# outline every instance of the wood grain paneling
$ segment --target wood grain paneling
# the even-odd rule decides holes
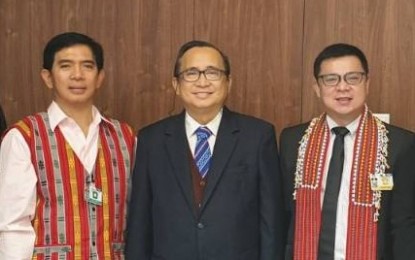
[[[195,34],[195,38],[211,41],[227,53],[231,61],[233,84],[228,104],[232,109],[263,118],[276,124],[278,131],[284,125],[300,121],[301,102],[302,58],[302,19],[303,1],[271,1],[267,0],[247,1],[240,1],[236,0],[226,1],[217,0],[211,1],[196,0],[195,10]]]
[[[369,104],[373,111],[391,113],[392,122],[415,131],[415,116],[409,116],[415,109],[415,91],[413,87],[415,80],[415,3],[411,0],[392,1],[350,0],[262,0],[250,1],[230,0],[226,1],[216,0],[207,1],[197,0],[121,0],[117,1],[105,0],[28,0],[24,1],[0,0],[0,101],[10,122],[14,122],[25,115],[44,110],[50,102],[51,95],[40,80],[39,74],[42,63],[42,52],[45,44],[55,34],[66,31],[77,31],[89,34],[104,45],[106,80],[97,98],[98,107],[106,114],[127,121],[137,129],[168,115],[170,111],[179,111],[181,107],[171,87],[172,70],[177,50],[185,42],[192,39],[202,39],[214,43],[229,55],[232,65],[233,85],[228,103],[229,107],[235,110],[263,118],[274,123],[278,130],[285,126],[303,122],[320,113],[318,102],[312,91],[312,64],[317,53],[326,45],[336,42],[347,42],[359,46],[367,55],[370,65],[371,89]]]
[[[87,15],[80,4],[84,1],[42,1],[30,0],[18,2],[11,0],[0,1],[0,28],[2,37],[0,41],[0,59],[2,63],[0,67],[0,100],[7,116],[9,124],[28,114],[32,114],[36,111],[44,110],[51,100],[51,94],[43,84],[40,78],[40,71],[42,67],[42,54],[44,46],[49,38],[59,32],[71,30],[85,31],[86,25],[84,17]]]
[[[42,52],[47,41],[56,34],[67,31],[76,31],[87,34],[99,41],[104,46],[106,79],[97,96],[97,105],[104,113],[128,122],[137,129],[168,115],[169,111],[173,109],[174,94],[171,87],[172,68],[177,47],[193,36],[193,1],[187,0],[179,2],[172,0],[144,1],[118,1],[100,0],[88,1],[74,0],[56,1],[50,0],[17,2],[12,0],[0,1],[0,30],[4,36],[0,42],[0,60],[4,63],[0,67],[0,101],[10,122],[14,122],[25,115],[45,110],[51,99],[51,94],[44,86],[39,75],[42,64]]]
[[[126,121],[133,125],[136,129],[162,118],[168,116],[169,111],[173,109],[175,95],[171,86],[172,70],[173,62],[176,50],[172,47],[191,37],[192,31],[193,16],[189,15],[192,7],[192,2],[188,0],[180,2],[184,6],[177,6],[177,1],[171,0],[145,1],[128,1],[123,5],[110,0],[102,1],[96,1],[88,7],[91,13],[96,12],[96,16],[92,18],[88,24],[88,31],[94,32],[103,44],[106,51],[106,69],[107,75],[104,93],[99,96],[98,101],[102,110],[110,115]]]

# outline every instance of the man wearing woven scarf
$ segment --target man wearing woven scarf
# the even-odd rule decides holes
[[[319,54],[314,63],[314,91],[321,102],[325,112],[308,123],[284,129],[281,135],[281,158],[284,176],[287,211],[291,220],[286,251],[286,259],[322,260],[329,259],[365,260],[388,259],[392,258],[390,223],[389,198],[393,183],[393,166],[397,157],[406,150],[414,138],[414,133],[383,123],[374,116],[365,104],[369,90],[369,71],[366,57],[357,47],[346,44],[335,44],[327,47]],[[343,132],[339,138],[338,128]]]

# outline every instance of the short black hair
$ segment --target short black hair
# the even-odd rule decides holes
[[[99,72],[103,69],[104,64],[103,49],[101,45],[89,36],[80,33],[74,32],[67,32],[65,33],[59,34],[50,39],[44,49],[43,54],[43,68],[50,71],[53,66],[55,54],[61,50],[75,45],[85,45],[90,48],[96,63]]]
[[[225,75],[228,77],[230,74],[230,62],[228,57],[217,47],[209,42],[197,40],[192,40],[182,45],[179,50],[177,56],[175,64],[173,73],[175,77],[179,77],[180,72],[181,60],[185,53],[189,50],[196,47],[207,47],[212,48],[219,52],[222,58],[224,65]]]
[[[349,44],[343,43],[337,43],[328,46],[320,52],[314,62],[314,76],[317,81],[319,74],[321,70],[321,65],[325,60],[333,58],[337,58],[347,56],[354,56],[358,58],[366,74],[370,73],[369,72],[368,63],[365,54],[357,47]]]

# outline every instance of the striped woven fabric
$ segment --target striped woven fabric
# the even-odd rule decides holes
[[[33,259],[123,259],[123,235],[126,224],[126,202],[128,191],[128,180],[133,162],[134,136],[130,127],[113,119],[111,124],[102,120],[99,135],[99,150],[93,175],[96,188],[102,190],[103,198],[102,205],[97,206],[85,201],[85,191],[88,184],[88,174],[70,146],[65,140],[58,127],[53,131],[49,126],[47,113],[39,113],[34,116],[30,116],[17,123],[16,127],[24,136],[31,150],[32,162],[38,177],[36,216],[33,223],[36,234],[36,239]]]

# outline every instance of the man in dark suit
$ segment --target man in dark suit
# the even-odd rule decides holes
[[[173,86],[177,94],[183,102],[185,109],[180,115],[169,117],[139,131],[136,165],[133,175],[132,190],[127,230],[126,259],[153,260],[270,260],[283,259],[284,231],[284,211],[278,153],[274,129],[271,124],[255,118],[233,112],[224,106],[231,84],[230,67],[228,59],[218,48],[209,43],[201,41],[192,41],[183,45],[179,51],[174,71]]]
[[[397,157],[407,149],[414,139],[413,133],[382,122],[371,113],[366,104],[369,87],[369,72],[367,60],[362,51],[354,46],[346,44],[335,44],[327,47],[319,54],[314,63],[315,82],[313,88],[326,112],[308,123],[284,129],[281,135],[280,155],[284,181],[286,205],[290,221],[286,251],[286,259],[324,260],[329,259],[391,259],[390,194],[393,187],[393,168]]]

